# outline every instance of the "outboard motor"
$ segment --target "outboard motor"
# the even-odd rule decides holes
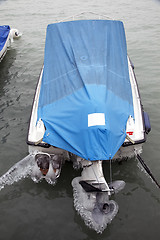
[[[82,164],[83,170],[81,174],[81,177],[77,177],[72,180],[73,193],[74,199],[74,206],[77,211],[83,219],[86,225],[94,230],[98,233],[102,233],[103,231],[116,215],[118,211],[118,204],[114,201],[109,199],[111,195],[118,192],[123,189],[125,185],[125,181],[115,181],[109,184],[108,185],[103,175],[102,166],[102,161],[90,161],[82,160]]]
[[[56,180],[59,176],[61,171],[62,163],[62,157],[59,155],[52,155],[45,153],[39,153],[35,155],[35,164],[32,170],[32,172],[31,177],[34,182],[38,182],[43,179],[44,179],[50,184],[54,185],[56,182]]]

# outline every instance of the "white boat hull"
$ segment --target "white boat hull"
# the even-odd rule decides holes
[[[5,44],[0,52],[0,63],[2,61],[6,54],[9,47],[10,47],[11,43],[10,34],[9,34],[7,39],[5,43]]]

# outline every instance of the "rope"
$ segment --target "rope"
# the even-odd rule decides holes
[[[110,159],[110,183],[112,183],[112,159],[110,157],[109,161]]]
[[[160,187],[160,185],[155,178],[149,168],[140,156],[138,153],[136,156],[139,161],[143,167],[149,175],[151,178],[155,183],[158,187],[159,189]]]

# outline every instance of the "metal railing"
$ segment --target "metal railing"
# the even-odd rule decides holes
[[[89,11],[85,11],[75,15],[67,17],[59,21],[58,19],[57,22],[73,21],[78,20],[82,20],[86,19],[86,20],[90,19],[94,20],[94,19],[96,20],[97,19],[101,20],[99,19],[108,20],[106,19],[110,20],[114,20],[114,19],[102,14],[97,13]]]

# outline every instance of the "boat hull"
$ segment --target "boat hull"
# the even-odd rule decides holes
[[[0,52],[0,63],[2,61],[6,54],[8,49],[9,46],[10,48],[11,43],[10,34],[9,34],[7,39],[3,47]]]

